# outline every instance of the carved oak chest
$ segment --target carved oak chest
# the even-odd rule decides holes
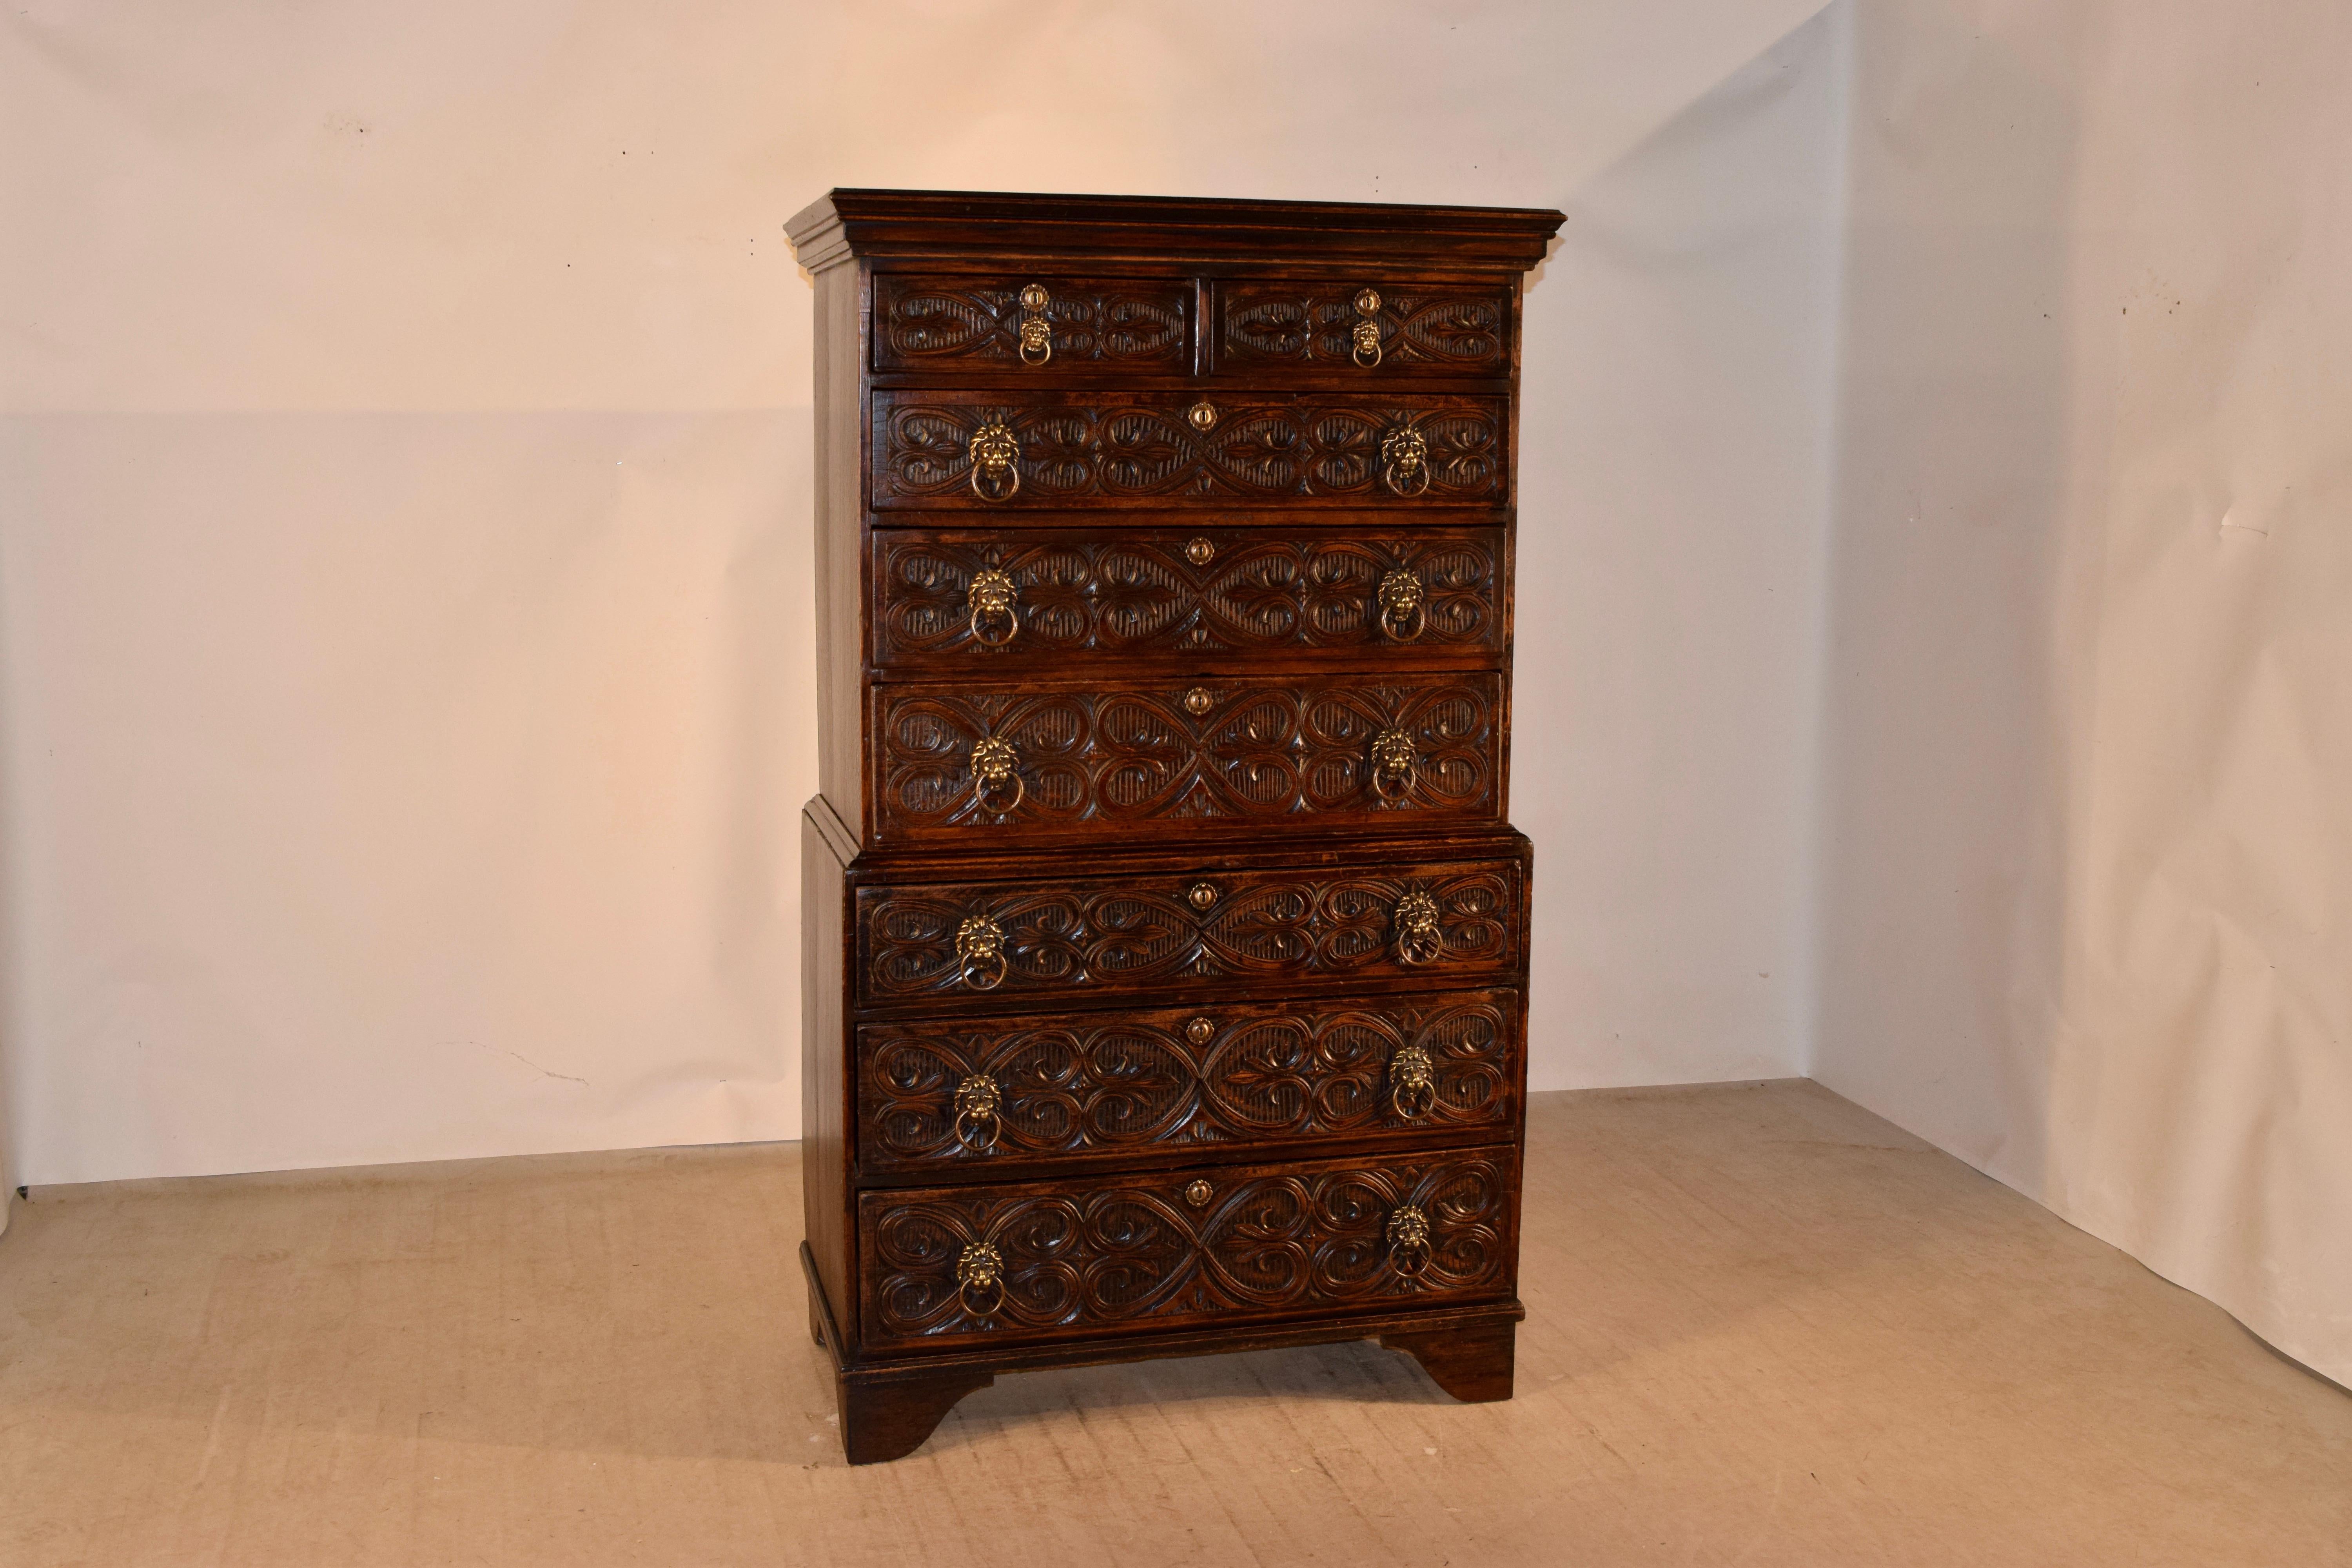
[[[822,793],[804,813],[806,1265],[813,1329],[835,1363],[842,1434],[853,1463],[911,1452],[959,1397],[1008,1370],[1371,1337],[1412,1355],[1461,1399],[1509,1396],[1515,1323],[1530,849],[1506,818],[1520,284],[1562,219],[1551,211],[839,190],[787,226],[816,289],[817,573]]]

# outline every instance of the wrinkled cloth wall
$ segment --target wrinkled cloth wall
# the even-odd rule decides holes
[[[1530,289],[1516,813],[1542,843],[1536,1081],[1549,1085],[1790,1074],[1800,1057],[1802,847],[1826,421],[1831,77],[1816,39],[1789,39],[1817,0],[1103,5],[1078,0],[636,6],[589,0],[79,6],[33,1],[0,23],[0,972],[20,1178],[48,1182],[796,1135],[797,810],[812,787],[808,292],[781,221],[833,184],[1500,203],[1578,208],[1571,247]]]
[[[2352,1383],[2352,13],[2333,3],[2116,0],[2057,7],[1946,0],[1866,0],[1859,6],[1824,772],[1820,1078],[2215,1300],[2289,1354]]]

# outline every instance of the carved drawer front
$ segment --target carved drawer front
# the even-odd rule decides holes
[[[1173,1329],[1304,1313],[1387,1310],[1507,1293],[1515,1284],[1517,1152],[1507,1146],[1434,1155],[1077,1177],[1053,1183],[866,1192],[857,1200],[864,1347],[959,1346],[978,1340]]]
[[[1080,686],[1028,682],[1003,686],[891,685],[874,688],[875,843],[992,843],[1007,834],[1102,837],[1171,818],[1202,825],[1311,819],[1328,826],[1384,816],[1450,823],[1499,823],[1501,676],[1490,673],[1426,673],[1387,678],[1302,677],[1285,681],[1109,678]]]
[[[984,276],[879,273],[874,278],[872,354],[877,372],[1043,373],[1065,370],[1129,369],[1164,374],[1192,372],[1196,286],[1190,278],[1074,279],[1045,274]]]
[[[1337,1002],[1302,1002],[866,1026],[857,1030],[858,1163],[868,1172],[1034,1159],[1115,1160],[1149,1147],[1242,1147],[1371,1134],[1486,1128],[1507,1137],[1517,1109],[1517,993],[1484,991]]]
[[[863,1005],[1001,994],[1106,995],[1171,987],[1226,994],[1234,981],[1414,977],[1438,985],[1507,976],[1521,960],[1522,879],[1517,860],[1397,862],[1351,868],[1081,877],[1047,858],[1035,881],[859,888],[856,896]]]
[[[1400,507],[1504,503],[1507,495],[1507,402],[1500,397],[1278,392],[1234,389],[1214,394],[1034,392],[999,387],[985,391],[877,391],[873,395],[871,500],[875,508],[1017,510],[1281,503],[1314,500]]]
[[[1439,374],[1500,377],[1510,374],[1512,296],[1509,289],[1484,284],[1367,278],[1363,279],[1265,279],[1223,283],[1217,287],[1217,368],[1221,371],[1292,370],[1378,375]]]
[[[876,668],[969,671],[1053,662],[1072,653],[1179,656],[1276,652],[1313,655],[1361,668],[1368,655],[1390,665],[1412,653],[1499,658],[1504,644],[1502,531],[1496,529],[1412,531],[1381,527],[1322,535],[1241,530],[885,531],[876,534],[872,618]]]

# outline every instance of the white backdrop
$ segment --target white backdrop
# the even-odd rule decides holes
[[[32,0],[0,17],[0,941],[16,1179],[46,1182],[796,1135],[796,811],[813,787],[808,592],[810,297],[779,226],[833,184],[1561,205],[1572,221],[1529,296],[1516,817],[1539,844],[1534,1079],[1545,1087],[1788,1074],[1801,1065],[1828,460],[1839,73],[1813,0],[1246,4],[592,4],[565,0],[79,5]]]
[[[2288,1353],[2352,1384],[2352,15],[2337,2],[1875,0],[1859,9],[1823,807],[1822,1018],[1814,1074],[2221,1303]]]

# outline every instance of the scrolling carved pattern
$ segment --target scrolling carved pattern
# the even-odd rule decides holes
[[[1009,658],[1074,652],[1170,653],[1344,649],[1396,645],[1380,630],[1379,584],[1391,570],[1413,573],[1423,595],[1419,649],[1500,649],[1500,535],[1481,531],[1444,537],[1359,533],[1347,538],[1265,538],[1249,533],[1212,546],[1208,560],[1198,563],[1187,553],[1201,535],[1080,537],[1065,542],[1034,533],[1008,537],[929,534],[878,537],[874,625],[877,664],[887,668],[948,655]],[[969,596],[973,577],[993,569],[1017,585],[1018,634],[992,646],[972,637]]]
[[[877,842],[976,826],[1108,831],[1149,819],[1238,819],[1421,810],[1454,817],[1492,816],[1497,812],[1499,675],[1427,676],[1412,685],[1372,684],[1359,678],[1306,679],[1274,687],[1213,683],[1124,690],[892,687],[877,688]],[[971,788],[974,747],[989,742],[1011,744],[1021,791],[985,796]],[[1374,739],[1393,731],[1410,737],[1415,759],[1405,788],[1389,793],[1372,787]]]
[[[1197,879],[1079,880],[1046,887],[1024,884],[863,888],[857,893],[864,952],[860,988],[866,1001],[881,1003],[962,991],[954,934],[966,918],[986,913],[1003,931],[1004,974],[995,992],[1118,992],[1174,982],[1250,978],[1427,974],[1431,969],[1396,961],[1395,909],[1408,893],[1425,890],[1436,903],[1444,946],[1439,963],[1449,972],[1494,973],[1517,961],[1519,878],[1515,863],[1471,863],[1379,871],[1253,872],[1225,879],[1226,889],[1202,907],[1187,898]]]
[[[913,368],[950,362],[1020,368],[1021,289],[1031,279],[970,280],[882,274],[876,279],[874,351],[877,370]],[[1181,369],[1189,367],[1193,293],[1190,284],[1147,279],[1111,284],[1043,278],[1051,298],[1043,314],[1051,331],[1053,364],[1105,364],[1142,369]]]
[[[1035,1186],[869,1192],[860,1197],[866,1344],[1093,1328],[1437,1299],[1503,1290],[1510,1283],[1510,1199],[1517,1175],[1507,1152],[1483,1151],[1370,1168],[1311,1166],[1259,1171],[1219,1186],[1206,1205],[1192,1210],[1165,1181],[1130,1175]],[[975,1242],[993,1247],[1002,1258],[1003,1292],[977,1315],[956,1287],[955,1262]],[[1392,1212],[1407,1203],[1425,1212],[1430,1226],[1428,1262],[1409,1274],[1395,1268],[1386,1226]]]
[[[1241,1143],[1413,1128],[1500,1125],[1514,1106],[1509,994],[1470,993],[1424,1005],[1286,1005],[1216,1015],[1202,1044],[1187,1038],[1190,1009],[1075,1020],[1066,1017],[866,1026],[858,1090],[861,1160],[881,1167],[965,1161],[1119,1153],[1149,1146]],[[1408,1121],[1396,1115],[1387,1089],[1390,1062],[1409,1046],[1427,1051],[1434,1062],[1434,1101],[1429,1114]],[[977,1149],[956,1133],[957,1087],[983,1073],[999,1088],[998,1137]]]
[[[1410,425],[1428,447],[1429,485],[1415,499],[1457,504],[1498,502],[1504,499],[1506,405],[1500,398],[1423,397],[1369,400],[1329,395],[1259,394],[1225,410],[1204,430],[1189,422],[1182,396],[1143,394],[1046,395],[1023,402],[974,401],[954,394],[877,394],[871,483],[874,506],[956,508],[1261,502],[1328,497],[1398,504],[1403,500],[1380,480],[1382,440]],[[1014,498],[992,504],[970,490],[971,443],[974,432],[992,423],[1008,427],[1018,444],[1021,486]]]
[[[1335,285],[1324,291],[1270,285],[1234,285],[1224,291],[1223,358],[1232,365],[1278,364],[1339,368],[1356,363],[1354,330],[1359,319],[1352,287]],[[1507,292],[1500,290],[1438,289],[1383,290],[1377,316],[1385,368],[1418,368],[1458,374],[1500,375],[1507,373]]]

